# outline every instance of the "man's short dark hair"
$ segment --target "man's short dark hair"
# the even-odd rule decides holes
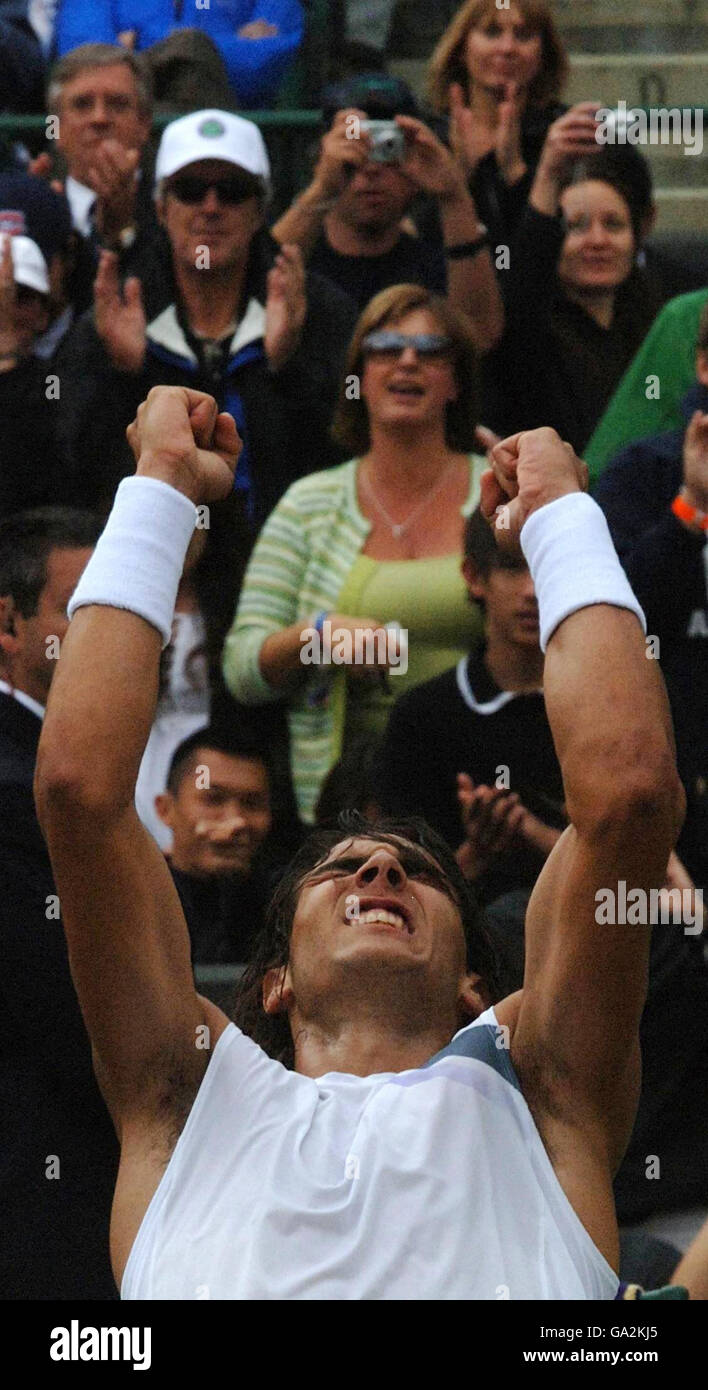
[[[90,512],[77,509],[58,507],[44,507],[17,513],[0,521],[0,597],[11,597],[18,612],[27,619],[36,614],[40,596],[47,582],[47,564],[50,553],[56,549],[81,549],[95,546],[102,529],[102,522]]]
[[[262,999],[262,984],[267,971],[288,964],[292,926],[303,881],[312,870],[326,859],[336,845],[348,838],[363,838],[397,846],[403,840],[418,846],[429,854],[442,870],[458,903],[467,952],[467,969],[481,975],[492,1000],[502,997],[496,953],[474,891],[465,879],[449,846],[425,821],[417,817],[400,820],[384,819],[371,823],[356,812],[344,812],[337,826],[317,830],[307,838],[283,874],[269,904],[264,927],[256,940],[252,957],[237,987],[233,1018],[238,1027],[249,1036],[269,1055],[290,1069],[294,1069],[294,1048],[287,1016],[283,1013],[272,1015],[264,1013]]]
[[[173,795],[177,796],[182,781],[196,766],[199,760],[196,753],[214,751],[229,756],[261,762],[269,776],[268,764],[264,748],[249,731],[242,731],[237,728],[232,732],[225,732],[209,726],[192,734],[179,745],[172,756],[167,777],[167,790]]]
[[[526,567],[522,556],[508,555],[499,549],[495,539],[493,530],[478,506],[466,520],[463,538],[463,551],[465,559],[470,559],[481,576],[486,579],[493,568],[499,568],[519,570]]]

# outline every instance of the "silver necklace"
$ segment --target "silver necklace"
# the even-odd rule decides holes
[[[421,501],[403,521],[398,523],[394,522],[376,495],[370,482],[366,476],[362,477],[364,484],[374,504],[385,520],[394,538],[398,539],[406,532],[411,524],[426,504],[438,493],[446,479],[456,465],[457,461],[453,459],[433,487],[427,492]]]

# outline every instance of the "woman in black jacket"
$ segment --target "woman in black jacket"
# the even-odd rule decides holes
[[[568,111],[551,126],[501,283],[505,304],[505,332],[500,346],[486,359],[483,398],[483,420],[502,435],[543,425],[552,426],[581,453],[613,392],[649,328],[662,301],[635,260],[647,225],[647,210],[632,174],[633,161],[597,147],[596,103],[582,103]]]
[[[449,117],[449,141],[468,175],[470,189],[481,218],[489,230],[492,245],[509,244],[526,202],[549,125],[566,109],[557,101],[567,76],[568,61],[549,8],[543,0],[517,0],[508,8],[498,8],[493,0],[468,0],[450,23],[431,60],[428,89],[433,108]]]

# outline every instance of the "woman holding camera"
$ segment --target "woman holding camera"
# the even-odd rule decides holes
[[[565,51],[546,0],[517,0],[508,7],[498,7],[493,0],[468,0],[450,23],[431,59],[428,88],[433,108],[449,117],[449,141],[469,180],[469,187],[482,221],[487,227],[493,245],[508,244],[523,210],[549,126],[565,109],[558,101],[569,69]]]
[[[485,363],[484,420],[502,435],[543,425],[553,426],[580,454],[661,305],[660,295],[636,263],[637,252],[650,224],[653,210],[637,178],[638,151],[597,147],[596,103],[580,103],[560,117],[550,128],[503,282],[507,325],[500,345]]]
[[[468,602],[460,570],[463,518],[476,506],[485,459],[469,452],[474,438],[475,350],[467,320],[420,286],[396,286],[378,295],[362,314],[353,338],[335,426],[339,441],[356,454],[348,463],[298,480],[284,495],[260,533],[247,571],[234,623],[225,645],[224,672],[231,693],[244,703],[259,704],[281,698],[288,702],[293,777],[301,818],[311,822],[321,783],[346,744],[383,731],[392,702],[402,691],[451,667],[481,636],[481,616]],[[327,642],[331,636],[333,662],[328,662]]]

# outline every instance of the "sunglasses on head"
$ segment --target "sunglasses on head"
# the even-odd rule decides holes
[[[449,356],[453,348],[452,340],[446,336],[435,334],[406,334],[389,331],[379,331],[371,333],[364,338],[362,346],[365,352],[383,356],[398,356],[408,348],[414,348],[419,356],[435,359],[441,359]]]
[[[168,185],[168,190],[181,202],[188,205],[195,205],[203,201],[210,190],[214,189],[221,203],[230,206],[236,206],[257,195],[259,190],[256,181],[233,175],[220,178],[211,178],[186,175],[181,175],[174,178]]]

